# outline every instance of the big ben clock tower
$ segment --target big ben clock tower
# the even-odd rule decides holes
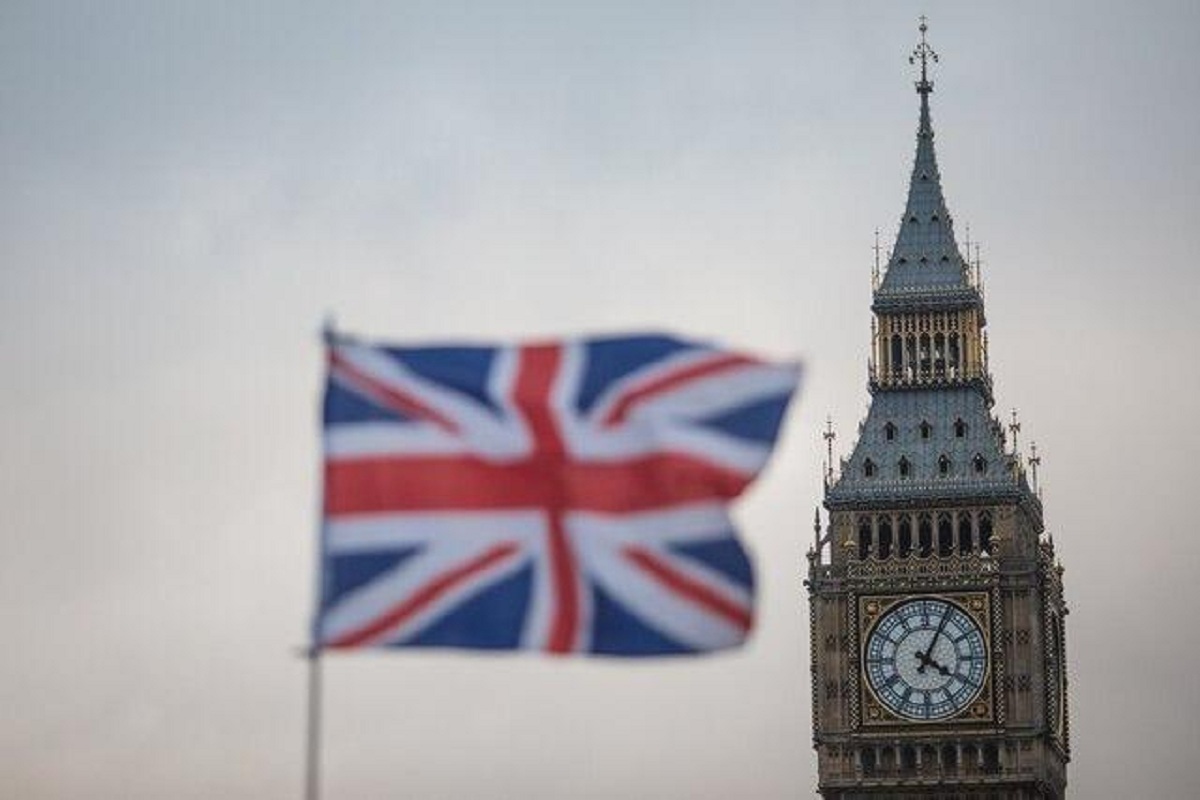
[[[874,280],[869,410],[849,459],[827,472],[824,503],[829,517],[809,555],[814,745],[818,755],[820,792],[824,798],[989,798],[1000,800],[1064,797],[1069,749],[1061,571],[1044,528],[1034,455],[1032,487],[1018,449],[1016,416],[1007,427],[993,415],[983,298],[978,272],[957,244],[936,161],[930,106],[929,66],[938,59],[925,40],[925,20],[912,61],[920,67],[917,148],[903,217],[885,271]]]

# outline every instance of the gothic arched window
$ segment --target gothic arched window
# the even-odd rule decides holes
[[[920,431],[920,435],[922,439],[929,439],[932,433],[932,426],[928,422],[924,421],[920,425],[919,429]]]
[[[981,454],[976,453],[972,460],[973,469],[978,474],[984,474],[987,469],[987,462]]]
[[[899,521],[898,530],[898,552],[900,558],[908,558],[913,548],[912,521],[910,515],[902,515]]]
[[[933,528],[931,516],[926,513],[920,515],[918,519],[918,555],[923,558],[929,557],[933,552]]]
[[[906,457],[901,457],[898,463],[898,468],[900,477],[908,477],[911,471],[911,467],[910,463]]]
[[[875,476],[876,472],[876,464],[869,458],[864,461],[863,468],[863,473],[865,477],[870,478]]]
[[[884,429],[885,439],[892,442],[895,438],[897,430],[895,425],[891,422],[885,423]]]
[[[961,554],[970,553],[973,549],[973,525],[970,513],[964,511],[959,514],[958,521],[959,534],[958,549]]]
[[[950,515],[946,513],[942,513],[938,515],[938,555],[941,557],[947,557],[953,554],[955,545],[952,519]]]
[[[893,535],[891,519],[888,515],[881,515],[878,524],[878,557],[881,559],[887,559],[892,555]]]
[[[954,430],[956,438],[965,438],[968,428],[967,424],[959,417],[954,424]]]
[[[991,554],[993,546],[992,544],[993,530],[992,518],[990,512],[985,511],[979,515],[979,548],[981,552]]]
[[[938,464],[939,475],[945,476],[950,473],[951,462],[948,456],[943,454],[939,457]]]

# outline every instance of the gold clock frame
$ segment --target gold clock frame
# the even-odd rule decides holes
[[[994,650],[992,599],[988,591],[965,591],[961,592],[928,592],[912,594],[883,594],[861,595],[857,598],[859,668],[858,672],[861,709],[860,724],[865,728],[928,726],[992,723],[998,720],[995,696],[996,665],[1000,656]],[[982,685],[977,695],[966,707],[956,714],[935,720],[920,720],[901,716],[888,709],[876,696],[865,672],[867,638],[877,621],[890,609],[898,604],[921,598],[930,598],[954,604],[976,622],[983,634],[988,660]]]

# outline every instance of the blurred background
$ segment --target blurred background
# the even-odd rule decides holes
[[[941,171],[958,234],[981,242],[998,415],[1020,409],[1023,444],[1038,442],[1048,524],[1066,568],[1073,738],[1072,795],[1085,798],[1190,797],[1200,734],[1194,609],[1200,599],[1194,495],[1200,454],[1196,233],[1200,201],[1200,5],[1184,2],[966,5],[948,2],[533,2],[6,2],[0,13],[0,437],[0,617],[7,642],[0,664],[0,787],[19,798],[298,798],[303,779],[304,645],[311,610],[318,483],[319,325],[331,313],[345,331],[406,342],[668,329],[807,363],[806,382],[774,461],[736,511],[761,585],[754,639],[738,654],[648,664],[417,652],[330,656],[326,661],[325,798],[782,798],[814,796],[804,559],[821,490],[822,428],[831,414],[844,454],[865,411],[873,231],[889,249],[903,208],[918,115],[909,55],[922,12],[940,56],[932,102]]]

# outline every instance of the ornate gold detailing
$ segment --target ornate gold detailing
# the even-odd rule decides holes
[[[948,578],[952,577],[991,576],[998,575],[998,562],[992,558],[986,558],[974,553],[942,557],[916,558],[892,558],[881,560],[871,559],[849,562],[847,566],[847,576],[853,579],[883,579],[929,577]]]
[[[959,713],[947,719],[925,721],[902,718],[894,714],[875,698],[863,669],[865,655],[860,655],[854,675],[859,694],[855,721],[865,728],[877,727],[918,728],[925,730],[942,726],[953,728],[962,724],[1004,722],[1003,704],[997,702],[994,686],[1004,678],[1003,659],[995,633],[999,621],[992,605],[999,600],[992,591],[973,592],[929,592],[927,596],[953,603],[966,612],[982,629],[989,654],[988,670],[978,697]],[[858,610],[853,623],[858,635],[858,649],[865,648],[871,628],[890,608],[920,595],[906,594],[858,595],[857,610],[853,603],[850,611]]]
[[[970,307],[957,310],[877,313],[873,337],[871,382],[877,387],[893,387],[941,385],[981,381],[990,385],[990,377],[986,371],[981,332],[985,322],[981,308]]]

